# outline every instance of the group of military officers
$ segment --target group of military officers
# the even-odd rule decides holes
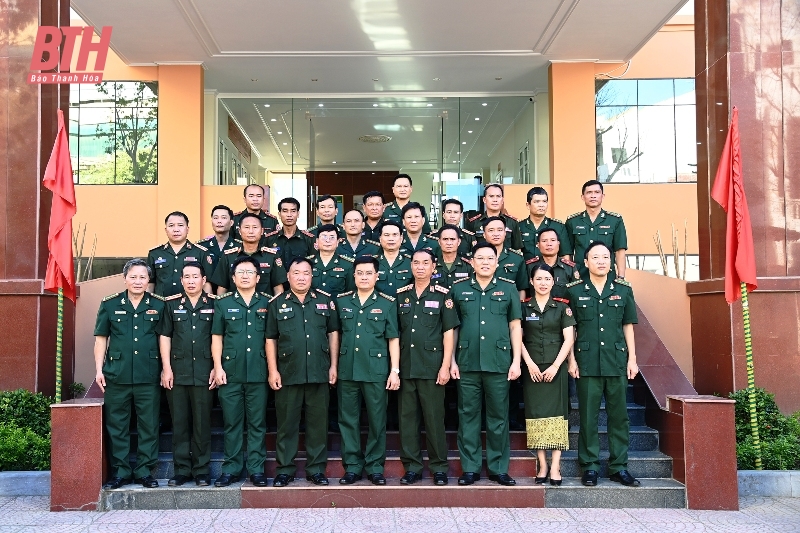
[[[327,485],[329,390],[335,385],[345,485],[361,480],[364,472],[373,484],[384,485],[388,391],[397,391],[403,484],[414,484],[423,477],[420,424],[423,420],[430,469],[435,486],[449,483],[444,421],[444,384],[458,380],[458,442],[462,471],[458,485],[470,485],[480,479],[482,405],[485,409],[487,470],[492,481],[510,486],[509,383],[521,376],[522,305],[530,288],[530,271],[537,262],[549,265],[554,273],[553,296],[568,304],[578,321],[575,348],[569,359],[569,373],[576,379],[581,413],[579,456],[585,486],[596,485],[599,468],[598,411],[604,394],[608,412],[611,479],[627,485],[639,485],[627,471],[628,424],[624,389],[637,372],[633,330],[636,314],[631,287],[624,281],[626,237],[622,216],[602,209],[603,184],[591,179],[581,190],[586,209],[563,222],[547,217],[547,191],[534,186],[526,197],[531,216],[520,222],[505,212],[502,185],[486,185],[482,212],[464,212],[460,201],[448,198],[442,205],[443,226],[432,233],[424,208],[411,200],[412,178],[402,173],[393,180],[394,201],[387,204],[379,191],[364,195],[364,211],[348,209],[340,226],[335,223],[338,210],[334,197],[323,195],[315,202],[320,223],[307,231],[296,228],[301,203],[290,197],[278,203],[279,219],[263,210],[263,188],[253,184],[244,189],[245,210],[235,215],[228,206],[214,206],[210,217],[215,234],[194,244],[187,240],[190,220],[181,212],[170,213],[164,221],[168,242],[150,250],[146,260],[131,259],[122,270],[126,290],[106,297],[99,307],[95,331],[96,381],[105,393],[105,419],[111,447],[111,476],[103,488],[114,489],[134,481],[146,487],[159,486],[151,471],[157,464],[160,387],[166,388],[173,429],[174,474],[168,485],[178,487],[193,479],[198,486],[210,485],[210,425],[213,389],[217,389],[224,422],[224,460],[218,488],[239,481],[245,468],[253,485],[265,486],[267,391],[273,390],[277,420],[275,487],[283,487],[295,480],[301,414],[305,412],[306,479],[317,485]],[[130,420],[135,409],[139,437],[135,467],[130,466]],[[364,449],[359,433],[363,397],[369,428]]]

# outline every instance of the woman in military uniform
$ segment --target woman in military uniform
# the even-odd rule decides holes
[[[536,483],[545,483],[549,476],[551,485],[559,486],[562,480],[560,470],[561,450],[568,449],[568,424],[569,402],[567,369],[561,368],[571,349],[574,339],[573,327],[576,323],[571,310],[567,304],[555,300],[551,295],[555,277],[552,267],[543,263],[538,263],[531,269],[530,282],[535,294],[522,302],[522,320],[523,338],[522,357],[528,367],[528,373],[523,376],[524,397],[528,447],[537,450],[538,464]],[[552,462],[548,470],[546,461],[546,449],[552,450]]]

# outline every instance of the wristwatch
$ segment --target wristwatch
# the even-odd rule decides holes
[[[391,369],[391,372],[393,372],[399,375],[400,371],[400,369],[398,368],[395,368]]]

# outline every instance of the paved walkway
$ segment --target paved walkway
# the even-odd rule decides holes
[[[670,509],[477,509],[462,508],[390,509],[298,509],[158,511],[69,512],[48,513],[49,498],[45,497],[0,498],[0,533],[157,532],[177,533],[224,532],[349,532],[475,532],[480,531],[529,533],[533,531],[562,532],[626,531],[734,532],[748,531],[769,532],[800,532],[800,498],[742,498],[739,512],[701,511]]]

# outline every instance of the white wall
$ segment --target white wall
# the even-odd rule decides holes
[[[490,181],[496,181],[498,174],[498,164],[502,170],[502,177],[514,177],[514,183],[520,183],[518,158],[520,149],[528,142],[529,148],[529,171],[531,183],[549,183],[549,111],[547,93],[541,93],[535,97],[534,101],[525,106],[498,145],[490,155]]]

